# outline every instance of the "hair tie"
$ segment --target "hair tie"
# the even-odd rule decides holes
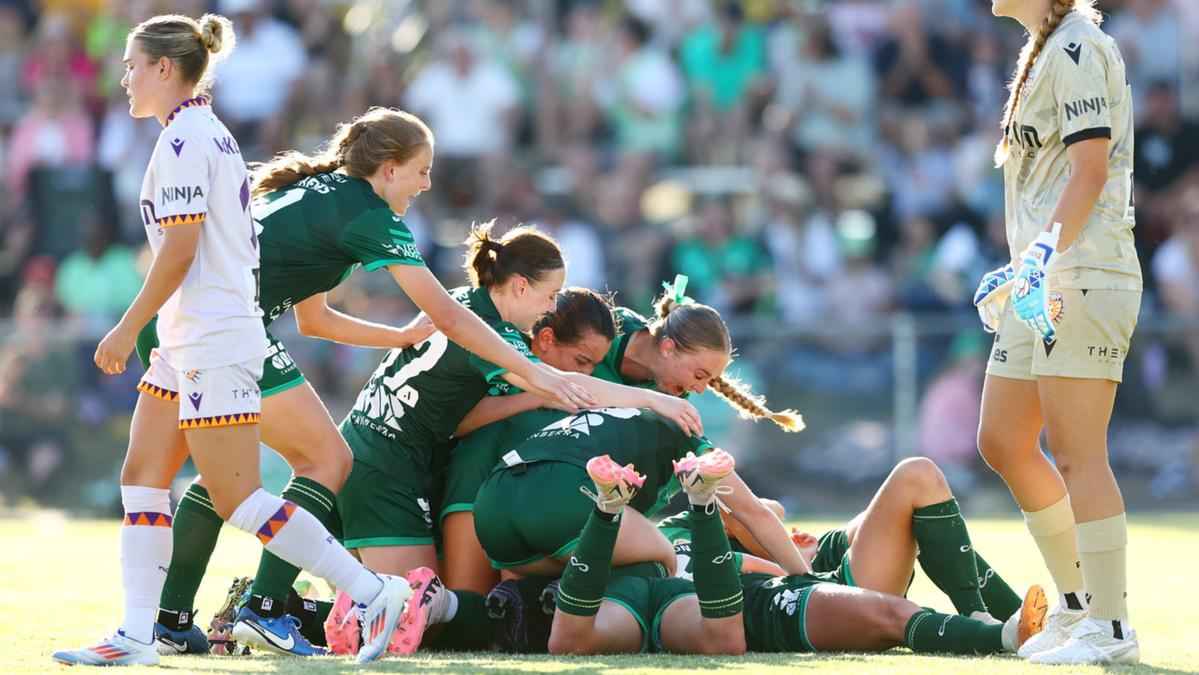
[[[692,304],[694,300],[686,296],[685,292],[688,281],[688,276],[681,274],[677,274],[673,283],[663,281],[662,285],[664,289],[676,305]]]

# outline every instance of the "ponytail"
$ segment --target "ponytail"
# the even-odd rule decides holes
[[[464,268],[473,287],[489,288],[503,284],[514,275],[520,275],[532,282],[540,281],[548,271],[565,268],[565,261],[556,241],[548,235],[530,226],[520,226],[512,229],[499,239],[493,237],[492,232],[494,220],[473,226],[465,242],[467,249]]]

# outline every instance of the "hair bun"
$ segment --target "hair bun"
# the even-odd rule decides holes
[[[200,43],[210,53],[217,54],[222,52],[228,37],[232,38],[232,24],[226,17],[214,14],[205,14],[200,20]]]

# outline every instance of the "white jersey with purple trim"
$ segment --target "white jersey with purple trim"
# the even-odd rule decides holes
[[[1011,154],[1004,165],[1006,226],[1010,251],[1014,261],[1050,222],[1072,171],[1066,148],[1074,142],[1094,138],[1109,138],[1108,178],[1098,201],[1074,243],[1054,261],[1049,271],[1057,287],[1083,289],[1141,290],[1142,282],[1132,230],[1136,221],[1132,204],[1133,122],[1131,91],[1125,75],[1125,65],[1115,41],[1086,17],[1076,12],[1068,14],[1049,38],[1030,72],[1012,124],[1006,129]]]
[[[157,142],[143,182],[140,206],[151,249],[157,255],[163,243],[166,227],[200,222],[201,230],[195,257],[180,286],[160,309],[157,328],[162,354],[178,370],[219,367],[265,357],[267,344],[257,297],[259,257],[257,235],[249,212],[250,188],[248,172],[236,142],[202,97],[185,101],[169,116]]]

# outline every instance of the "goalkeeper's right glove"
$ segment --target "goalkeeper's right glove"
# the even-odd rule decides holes
[[[1008,264],[984,275],[976,291],[973,302],[977,309],[985,330],[990,333],[996,333],[1007,304],[1016,275],[1012,265]]]

